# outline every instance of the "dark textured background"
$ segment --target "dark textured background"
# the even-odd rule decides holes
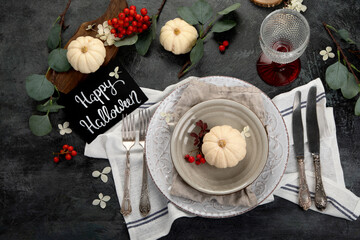
[[[36,102],[27,96],[25,89],[25,78],[31,74],[42,74],[46,72],[48,51],[46,45],[46,38],[53,22],[65,7],[67,0],[37,0],[27,1],[1,0],[0,9],[0,97],[1,121],[0,192],[0,239],[125,239],[129,238],[119,207],[112,178],[107,185],[93,179],[90,173],[109,165],[108,160],[83,157],[84,143],[75,133],[61,137],[57,129],[57,124],[67,120],[64,111],[50,115],[54,128],[50,135],[43,137],[33,136],[28,127],[28,118],[35,113]],[[338,28],[344,28],[350,31],[354,40],[360,42],[360,2],[355,0],[312,1],[303,0],[309,9],[303,15],[308,19],[311,29],[311,38],[309,46],[302,57],[302,71],[298,80],[285,87],[272,87],[261,81],[256,72],[255,63],[261,50],[258,42],[259,30],[262,19],[273,10],[257,7],[247,0],[241,0],[242,6],[233,16],[239,23],[237,27],[226,34],[209,37],[205,45],[205,53],[203,59],[189,75],[201,76],[216,75],[226,75],[240,78],[253,84],[261,89],[271,97],[308,82],[317,77],[324,79],[325,68],[336,60],[322,61],[319,51],[329,45],[336,48],[321,24],[322,20]],[[274,203],[259,207],[243,215],[227,219],[182,218],[175,221],[169,234],[165,239],[265,239],[269,238],[286,239],[360,239],[360,221],[351,222],[310,211],[304,212],[298,206],[277,197]],[[359,196],[360,192],[360,118],[353,115],[355,100],[345,100],[339,91],[334,91],[326,87],[328,104],[334,108],[341,159],[347,188]],[[169,84],[178,83],[177,73],[188,56],[175,56],[164,50],[156,39],[146,57],[139,56],[133,47],[122,47],[117,56],[140,86],[163,90]],[[97,18],[106,10],[109,0],[74,0],[66,16],[66,23],[71,25],[63,36],[63,42],[67,41],[81,23]],[[73,145],[80,154],[73,160],[56,164],[52,163],[52,152],[57,150],[65,143]],[[168,0],[160,19],[159,26],[176,17],[176,7],[190,5],[192,1]],[[90,205],[98,192],[107,193],[112,198],[105,210]],[[128,3],[148,8],[150,14],[154,14],[162,1],[136,0]],[[217,41],[230,40],[230,46],[224,55],[219,53]],[[235,0],[212,1],[212,6],[218,10],[235,2]],[[352,62],[359,68],[360,62],[358,58]]]

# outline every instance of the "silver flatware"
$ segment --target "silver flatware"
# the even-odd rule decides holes
[[[151,110],[147,109],[145,110],[141,110],[139,113],[139,121],[140,125],[139,136],[139,143],[143,148],[143,168],[142,183],[141,194],[140,199],[139,210],[142,216],[147,216],[149,213],[151,209],[150,201],[148,191],[148,181],[147,170],[145,146],[145,139],[147,131],[148,126],[150,121],[150,111]]]
[[[133,114],[131,114],[131,115],[123,117],[122,132],[122,141],[123,145],[126,149],[126,162],[125,171],[124,190],[124,194],[121,206],[121,213],[125,216],[129,215],[132,211],[131,203],[130,198],[130,192],[129,188],[130,182],[130,151],[133,146],[134,146],[136,138],[135,120]]]
[[[315,188],[315,206],[320,210],[325,209],[327,204],[327,199],[325,191],[323,186],[321,174],[320,159],[320,137],[318,124],[316,107],[317,103],[316,99],[317,91],[316,86],[310,88],[308,95],[306,112],[307,134],[309,146],[309,150],[313,158],[314,165],[315,171],[315,181],[316,179]]]
[[[303,127],[301,109],[301,92],[297,91],[295,94],[293,108],[293,115],[292,122],[293,136],[295,153],[298,165],[299,173],[299,204],[304,210],[308,210],[311,205],[311,201],[309,189],[307,184],[305,172],[304,153],[304,144]]]

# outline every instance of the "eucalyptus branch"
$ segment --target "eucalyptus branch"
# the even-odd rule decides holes
[[[335,44],[336,44],[337,48],[337,49],[341,54],[344,60],[345,61],[348,68],[351,72],[355,78],[357,84],[360,84],[360,82],[355,73],[353,70],[352,65],[344,53],[340,45],[336,40],[331,32],[330,28],[331,30],[332,28],[335,32],[337,30],[333,28],[333,27],[323,22],[323,24],[326,30],[332,39]]]

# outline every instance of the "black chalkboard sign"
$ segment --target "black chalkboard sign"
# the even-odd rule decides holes
[[[123,115],[129,114],[149,99],[146,96],[141,90],[134,80],[122,66],[119,61],[113,61],[108,65],[89,76],[86,81],[74,89],[63,98],[64,102],[66,113],[72,129],[77,132],[85,141],[89,143],[96,138],[99,134],[103,133],[121,120]]]

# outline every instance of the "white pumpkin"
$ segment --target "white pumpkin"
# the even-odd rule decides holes
[[[246,142],[243,136],[238,130],[226,125],[213,127],[204,137],[203,140],[202,151],[205,157],[207,163],[214,166],[218,168],[222,168],[233,167],[237,165],[239,161],[245,158],[246,152]]]
[[[177,55],[182,54],[188,53],[196,43],[198,35],[196,28],[189,24],[185,21],[179,18],[174,19],[169,21],[161,28],[160,37],[160,42],[163,47],[168,51],[170,51]]]
[[[82,36],[70,42],[67,53],[67,58],[72,67],[76,70],[86,74],[97,71],[103,63],[105,59],[106,54],[106,50],[102,41],[98,39],[94,38],[90,36]]]

